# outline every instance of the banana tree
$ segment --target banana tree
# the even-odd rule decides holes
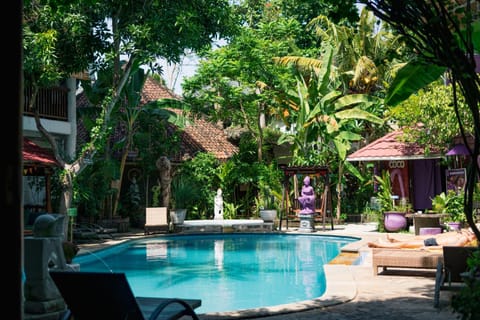
[[[329,46],[319,64],[311,58],[310,73],[306,76],[299,74],[297,81],[297,90],[289,92],[288,109],[288,116],[285,120],[291,122],[295,129],[295,134],[283,134],[279,140],[279,144],[287,142],[292,143],[292,151],[294,162],[301,165],[317,164],[320,162],[327,163],[332,167],[337,166],[337,199],[336,218],[340,219],[341,209],[341,186],[345,168],[347,165],[346,156],[351,147],[352,142],[363,139],[359,132],[362,124],[366,121],[381,125],[384,121],[367,110],[380,102],[377,98],[364,94],[349,94],[342,91],[339,76],[335,74],[333,63],[333,48]],[[278,59],[278,63],[289,64],[299,59],[293,56]]]

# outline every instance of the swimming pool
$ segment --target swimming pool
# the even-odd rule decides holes
[[[320,297],[326,290],[326,281],[323,266],[339,254],[342,247],[359,238],[318,235],[279,234],[204,234],[200,235],[169,235],[130,241],[104,250],[83,254],[75,258],[74,262],[80,264],[80,271],[125,272],[135,296],[194,298],[202,299],[202,306],[195,311],[199,313],[225,312],[281,305]]]

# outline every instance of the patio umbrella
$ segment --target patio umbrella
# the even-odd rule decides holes
[[[448,156],[457,155],[468,155],[470,154],[468,148],[463,144],[457,144],[445,154]]]

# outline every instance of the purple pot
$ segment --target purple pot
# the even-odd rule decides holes
[[[449,230],[453,231],[455,230],[457,231],[461,229],[462,223],[460,222],[448,222],[448,226]]]
[[[404,212],[384,212],[384,226],[387,231],[392,232],[400,231],[405,229],[407,225],[407,220]]]

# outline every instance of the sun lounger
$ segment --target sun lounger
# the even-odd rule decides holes
[[[144,227],[144,234],[147,235],[154,232],[169,232],[169,226],[167,212],[167,207],[146,207],[146,221]]]
[[[476,247],[443,246],[443,260],[439,262],[437,266],[434,297],[434,307],[439,307],[440,290],[447,290],[451,291],[460,290],[464,285],[464,283],[461,274],[467,270],[467,258],[471,256]]]
[[[382,267],[384,271],[388,268],[407,268],[430,269],[436,269],[438,262],[442,260],[443,256],[441,251],[437,250],[433,251],[414,249],[401,249],[379,248],[372,248],[372,266],[374,275],[378,275],[378,268]]]
[[[181,318],[188,315],[193,319],[199,319],[194,310],[201,306],[201,300],[195,299],[162,298],[146,297],[135,297],[124,273],[77,272],[67,271],[49,271],[51,276],[65,301],[68,309],[63,319],[88,320],[110,320],[127,319],[132,320],[157,319],[172,320]]]

